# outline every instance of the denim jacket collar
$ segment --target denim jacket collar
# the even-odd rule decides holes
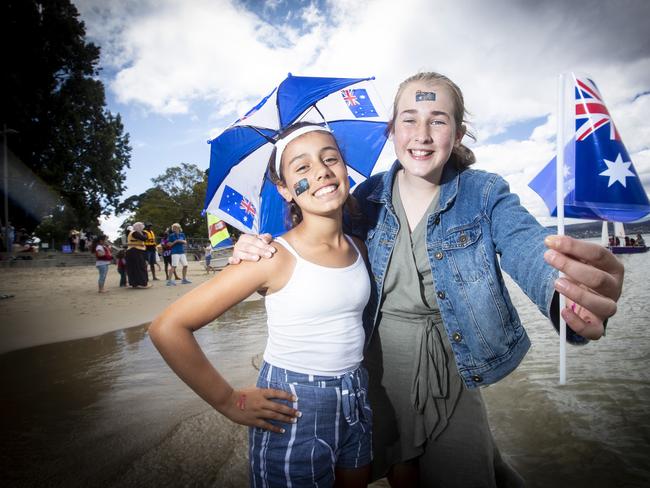
[[[460,171],[456,169],[453,163],[447,163],[444,167],[440,183],[441,189],[440,198],[439,211],[444,211],[452,205],[457,194],[459,185]],[[390,170],[386,171],[381,178],[382,184],[376,186],[374,190],[367,196],[368,200],[386,205],[392,208],[392,185],[397,172],[402,166],[399,160],[395,160]]]

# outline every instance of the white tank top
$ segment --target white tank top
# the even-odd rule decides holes
[[[296,258],[295,270],[286,285],[278,291],[266,296],[265,303],[268,319],[268,338],[264,356],[266,362],[278,367],[305,374],[337,376],[356,369],[362,361],[365,336],[362,321],[362,314],[370,294],[369,276],[361,254],[351,238],[345,236],[357,251],[357,259],[352,265],[341,268],[324,267],[305,260],[282,238],[275,239]]]

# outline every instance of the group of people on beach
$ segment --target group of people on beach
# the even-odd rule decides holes
[[[161,270],[159,262],[161,252],[164,263],[164,269],[167,286],[176,286],[176,280],[180,279],[182,284],[192,283],[187,277],[187,270],[188,264],[185,252],[187,241],[179,223],[172,224],[171,231],[165,231],[158,243],[151,223],[137,222],[127,228],[125,249],[120,249],[115,256],[115,260],[120,277],[120,287],[127,287],[145,289],[153,287],[148,277],[151,271],[152,281],[158,281],[156,270]],[[106,292],[105,283],[108,267],[113,261],[111,247],[106,241],[106,236],[102,235],[94,239],[90,250],[97,257],[96,264],[99,273],[98,288],[100,293]],[[181,268],[182,279],[178,278],[177,267]]]
[[[373,176],[358,186],[352,197],[345,163],[334,133],[325,125],[296,123],[277,136],[267,172],[291,210],[291,230],[272,241],[269,235],[240,237],[228,267],[166,308],[151,324],[149,335],[172,370],[212,407],[232,421],[249,427],[250,486],[333,486],[360,487],[385,476],[393,487],[523,486],[524,481],[501,454],[492,437],[480,388],[497,382],[518,367],[531,344],[508,294],[501,271],[506,271],[557,329],[560,316],[567,322],[567,342],[580,345],[600,338],[616,308],[623,284],[623,266],[608,250],[596,244],[551,234],[530,215],[500,176],[470,168],[476,157],[462,141],[467,132],[464,100],[460,87],[443,75],[424,71],[408,78],[397,89],[389,128],[397,158],[390,170]],[[257,290],[264,295],[268,321],[268,339],[256,386],[234,389],[205,356],[192,334]],[[559,309],[559,294],[566,296],[566,307]]]

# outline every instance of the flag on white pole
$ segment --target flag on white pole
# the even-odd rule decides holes
[[[542,197],[552,216],[558,216],[558,234],[564,234],[564,217],[625,222],[637,220],[650,213],[650,202],[614,122],[594,81],[587,76],[571,73],[560,75],[558,90],[557,154],[528,185]],[[566,382],[566,325],[560,314],[560,385]],[[564,297],[560,294],[560,309],[564,309]]]

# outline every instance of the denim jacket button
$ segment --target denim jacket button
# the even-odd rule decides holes
[[[439,251],[435,253],[435,257],[438,261],[439,260],[443,259],[443,253]]]
[[[466,243],[467,239],[467,236],[465,234],[461,234],[459,238],[460,243],[462,244]]]
[[[458,332],[454,332],[452,336],[452,339],[457,343],[462,341],[462,335]]]
[[[476,383],[479,383],[483,381],[483,378],[479,375],[476,375],[472,376],[472,381]]]
[[[434,221],[435,226],[436,225],[439,225],[440,221],[440,217],[438,216],[437,216]]]
[[[445,292],[443,291],[438,291],[437,294],[438,298],[443,299],[445,298]]]

